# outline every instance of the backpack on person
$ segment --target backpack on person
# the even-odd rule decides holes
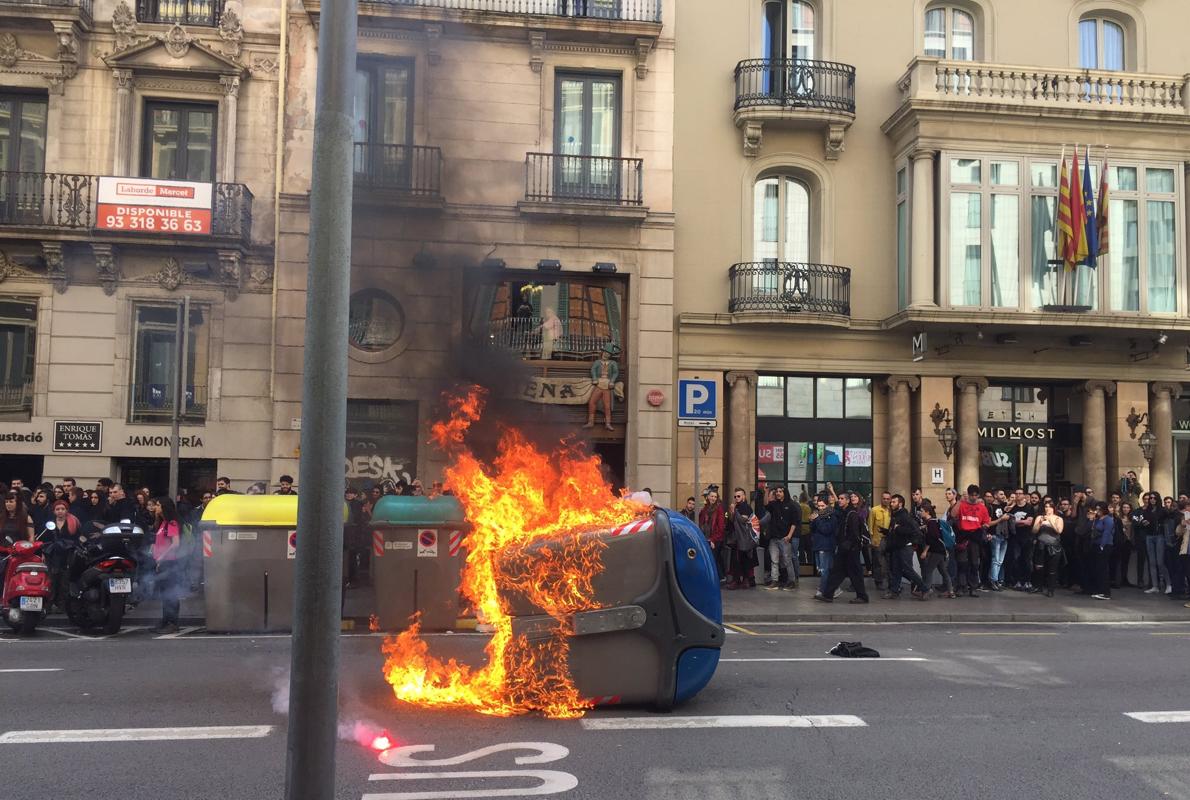
[[[953,528],[948,520],[944,517],[938,519],[940,532],[943,543],[947,551],[951,551],[955,550],[957,542]]]

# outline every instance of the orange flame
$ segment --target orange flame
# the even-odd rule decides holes
[[[575,687],[568,669],[570,614],[599,607],[591,582],[602,570],[602,540],[582,534],[608,528],[648,513],[647,506],[615,496],[601,474],[599,459],[564,443],[556,453],[546,454],[533,447],[517,430],[504,430],[498,456],[490,466],[479,461],[462,443],[466,432],[483,411],[483,392],[475,387],[464,396],[450,398],[451,419],[432,426],[433,439],[456,457],[445,476],[462,504],[472,528],[465,541],[468,552],[461,588],[483,621],[493,626],[494,633],[486,648],[487,664],[474,668],[451,659],[444,662],[431,654],[417,624],[384,642],[384,675],[399,700],[428,706],[467,708],[486,714],[503,716],[536,711],[553,718],[575,718],[591,706]],[[548,638],[531,642],[514,632],[510,602],[526,601],[558,622]]]

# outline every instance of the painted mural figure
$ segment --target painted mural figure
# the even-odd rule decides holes
[[[588,420],[584,428],[593,428],[598,405],[602,402],[604,413],[604,427],[609,431],[614,430],[611,421],[612,405],[613,401],[612,390],[619,377],[619,367],[613,357],[617,348],[613,343],[607,343],[602,349],[599,360],[592,363],[590,375],[593,386],[588,403]]]

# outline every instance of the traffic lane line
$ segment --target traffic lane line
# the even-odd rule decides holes
[[[823,656],[821,657],[768,657],[746,658],[721,658],[719,663],[753,663],[776,662],[837,662],[841,663],[860,662],[925,662],[931,660],[923,657],[887,657],[865,658],[851,658],[835,656]]]
[[[675,730],[742,728],[843,728],[866,727],[866,723],[860,717],[849,715],[815,715],[803,716],[755,715],[724,715],[720,716],[663,717],[659,716],[624,717],[584,717],[580,722],[583,729],[589,731]]]
[[[1160,711],[1156,712],[1125,712],[1125,716],[1141,722],[1153,724],[1172,723],[1190,723],[1190,711]]]
[[[63,668],[6,668],[0,669],[0,673],[36,673],[59,672],[63,671]]]
[[[256,725],[252,726],[216,726],[114,729],[42,730],[10,731],[0,735],[0,744],[108,743],[142,741],[178,741],[224,739],[254,739],[268,737],[275,730],[273,725]]]

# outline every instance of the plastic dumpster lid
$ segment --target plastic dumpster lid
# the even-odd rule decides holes
[[[201,523],[226,527],[265,527],[294,528],[297,523],[299,497],[294,495],[258,495],[224,494],[213,498],[204,510]],[[344,522],[348,522],[348,507],[344,504],[343,514]]]
[[[449,495],[432,498],[417,496],[406,496],[386,495],[378,500],[372,512],[372,523],[399,526],[413,526],[443,524],[453,524],[462,525],[465,520],[464,512],[457,498]]]

